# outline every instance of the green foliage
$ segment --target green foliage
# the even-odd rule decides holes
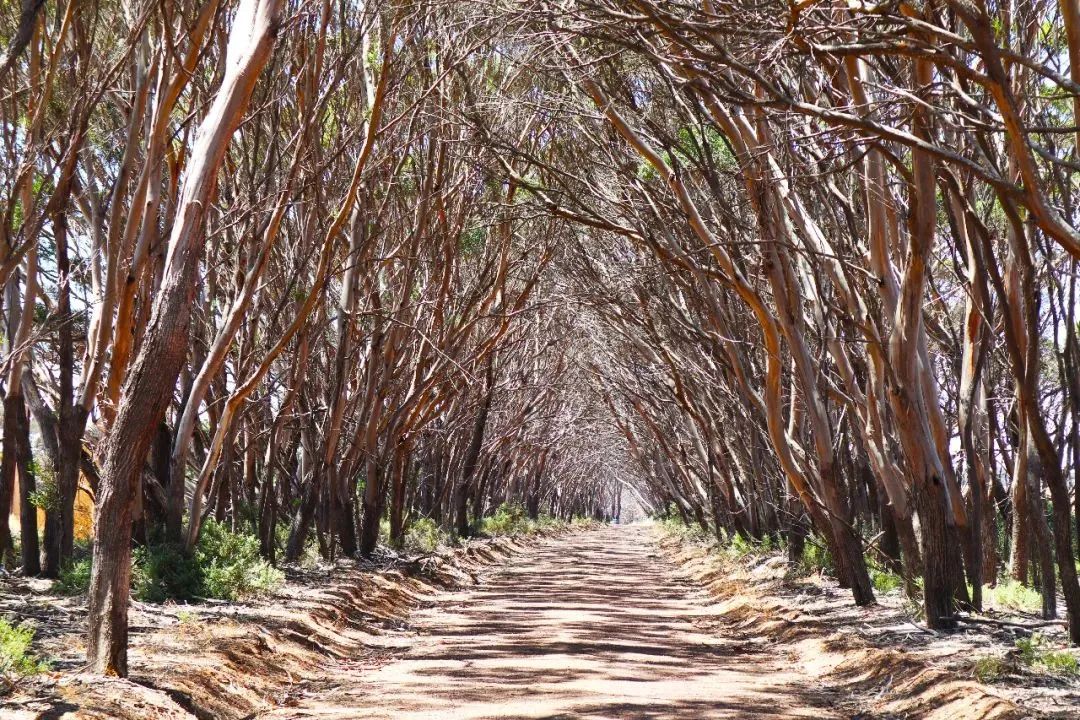
[[[981,683],[992,683],[998,680],[1006,674],[1008,667],[1004,658],[997,656],[985,656],[976,659],[972,666],[972,675]]]
[[[997,586],[992,588],[988,587],[984,588],[984,602],[988,603],[1000,608],[1006,608],[1023,612],[1039,612],[1042,606],[1042,601],[1040,592],[1010,578],[1000,581]]]
[[[20,679],[47,670],[47,663],[40,661],[30,653],[30,648],[35,632],[33,627],[24,623],[13,625],[6,619],[0,617],[0,678],[3,682],[3,689],[8,690]]]
[[[410,524],[406,531],[402,545],[405,552],[425,554],[433,552],[446,541],[446,535],[435,521],[429,518],[419,518]]]
[[[904,578],[899,574],[894,572],[883,565],[877,556],[871,556],[867,558],[868,572],[873,586],[876,592],[880,594],[886,594],[894,591],[903,589],[904,585]]]
[[[205,523],[195,552],[188,555],[180,545],[164,543],[135,548],[132,560],[132,590],[134,598],[147,602],[163,602],[167,600],[194,600],[204,598],[235,600],[269,593],[281,586],[285,576],[261,557],[257,538],[248,534],[231,532],[227,525],[210,519]],[[60,576],[53,586],[54,591],[66,595],[82,594],[88,590],[91,572],[91,558],[87,557],[74,561],[61,570]]]
[[[691,542],[711,543],[715,540],[710,532],[696,523],[686,523],[674,505],[672,504],[653,519],[663,530],[667,534],[672,535]]]
[[[871,567],[869,570],[870,579],[876,592],[880,594],[886,594],[903,588],[904,584],[902,576],[885,569]]]
[[[483,250],[486,244],[487,232],[485,228],[481,227],[476,227],[462,232],[459,241],[459,248],[464,257],[470,257],[480,254]]]
[[[477,524],[477,528],[480,534],[491,536],[520,535],[533,533],[543,530],[564,527],[567,523],[552,516],[541,514],[535,519],[529,518],[526,508],[518,503],[505,503],[498,508],[494,514],[483,518]]]
[[[638,164],[636,175],[638,179],[645,181],[650,181],[656,179],[658,175],[652,165],[645,160],[641,160]]]
[[[835,574],[835,563],[826,545],[822,541],[818,541],[813,538],[807,538],[800,564],[802,570],[808,574],[817,572],[831,574]]]
[[[503,503],[493,515],[481,519],[478,528],[480,533],[491,536],[514,535],[529,533],[534,529],[532,522],[528,517],[526,510],[521,504],[513,503]]]
[[[261,557],[257,538],[252,535],[231,532],[225,524],[209,520],[204,525],[194,556],[195,563],[202,573],[202,593],[204,597],[234,600],[246,597],[267,594],[281,586],[285,576]]]
[[[30,464],[29,470],[35,479],[35,488],[29,495],[29,499],[32,505],[43,510],[52,510],[58,506],[59,498],[59,492],[54,472],[50,468],[34,462]]]
[[[89,588],[91,573],[91,558],[88,556],[76,559],[66,563],[60,570],[58,576],[51,589],[58,594],[70,596],[85,594]]]
[[[737,533],[729,537],[727,542],[722,545],[722,551],[731,560],[745,560],[764,557],[772,554],[781,549],[781,544],[771,537],[767,536],[761,540],[748,539]]]
[[[1056,650],[1049,646],[1044,636],[1038,633],[1034,633],[1028,638],[1021,638],[1016,641],[1016,645],[1020,652],[1020,659],[1023,664],[1034,669],[1040,670],[1048,674],[1066,677],[1080,677],[1080,662],[1075,655],[1065,650]]]
[[[689,159],[700,163],[707,159],[716,165],[719,170],[726,172],[731,172],[737,169],[737,164],[726,140],[713,126],[707,125],[700,129],[682,128],[678,131],[679,151],[675,151],[684,165]]]
[[[203,573],[195,558],[186,554],[181,546],[170,544],[161,544],[136,548],[133,554],[132,581],[132,592],[134,597],[142,601],[159,603],[170,599],[187,600],[203,596]]]

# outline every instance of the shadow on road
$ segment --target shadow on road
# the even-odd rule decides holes
[[[647,527],[611,527],[551,541],[485,583],[413,616],[417,638],[409,653],[364,677],[350,678],[327,696],[311,698],[299,707],[280,710],[273,717],[368,718],[459,720],[547,718],[560,719],[628,718],[642,720],[690,720],[831,717],[828,696],[799,682],[803,679],[765,647],[748,652],[745,645],[701,632],[696,621],[706,613],[704,592],[675,579],[672,567],[655,552]]]

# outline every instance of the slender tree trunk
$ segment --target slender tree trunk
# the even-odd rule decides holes
[[[38,526],[38,509],[32,500],[36,489],[33,455],[30,439],[30,426],[22,391],[15,398],[15,421],[16,443],[18,456],[17,461],[20,490],[20,518],[22,545],[22,556],[23,574],[29,576],[39,575],[41,571]]]
[[[455,521],[455,529],[459,537],[468,537],[470,529],[467,504],[471,485],[476,469],[482,446],[494,390],[494,352],[488,355],[484,378],[483,397],[475,421],[469,445],[463,458],[461,476],[457,490],[457,499]]]
[[[191,308],[194,302],[199,259],[205,239],[206,211],[215,190],[217,174],[232,135],[245,110],[261,70],[268,59],[278,30],[280,0],[241,0],[233,25],[223,81],[198,131],[172,233],[164,276],[143,341],[124,387],[113,428],[106,445],[95,512],[95,539],[88,611],[88,660],[94,673],[127,676],[127,613],[130,590],[132,511],[140,475],[157,428],[173,395],[174,385],[185,357]]]

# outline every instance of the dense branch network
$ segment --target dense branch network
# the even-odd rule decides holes
[[[19,558],[9,526],[0,523],[0,555],[27,574],[54,576],[76,555],[76,501],[81,487],[94,496],[93,574],[90,589],[90,661],[97,671],[125,674],[132,547],[165,544],[192,553],[210,520],[256,537],[268,562],[295,562],[312,546],[325,557],[372,555],[381,537],[396,545],[421,518],[464,536],[500,505],[520,505],[528,515],[616,517],[625,506],[678,515],[727,539],[782,540],[796,558],[808,536],[827,548],[838,579],[860,605],[874,603],[871,565],[902,572],[932,628],[949,627],[959,608],[977,608],[1000,570],[1041,589],[1047,618],[1063,596],[1071,640],[1080,642],[1076,538],[1080,531],[1080,356],[1076,320],[1078,138],[1080,134],[1080,13],[1075,2],[778,3],[574,0],[368,3],[292,0],[6,3],[0,81],[0,282],[4,283],[3,428],[0,505],[20,516]]]

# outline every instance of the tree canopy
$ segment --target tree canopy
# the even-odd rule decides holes
[[[780,539],[798,556],[808,536],[823,544],[857,605],[875,602],[867,560],[901,571],[930,628],[949,627],[1002,572],[1042,590],[1044,616],[1055,617],[1060,590],[1072,642],[1080,643],[1077,537],[1080,533],[1080,348],[1076,318],[1080,157],[1080,12],[1076,2],[700,2],[569,0],[462,2],[27,0],[0,3],[0,281],[3,285],[3,450],[0,503],[21,517],[20,557],[8,525],[0,522],[0,555],[27,574],[55,576],[76,553],[74,504],[81,483],[95,498],[89,658],[96,671],[124,674],[132,547],[170,546],[191,554],[209,519],[255,537],[267,562],[294,562],[312,545],[324,556],[368,556],[422,518],[464,536],[500,505],[519,505],[527,515],[618,517],[625,506],[681,517],[725,538]]]

